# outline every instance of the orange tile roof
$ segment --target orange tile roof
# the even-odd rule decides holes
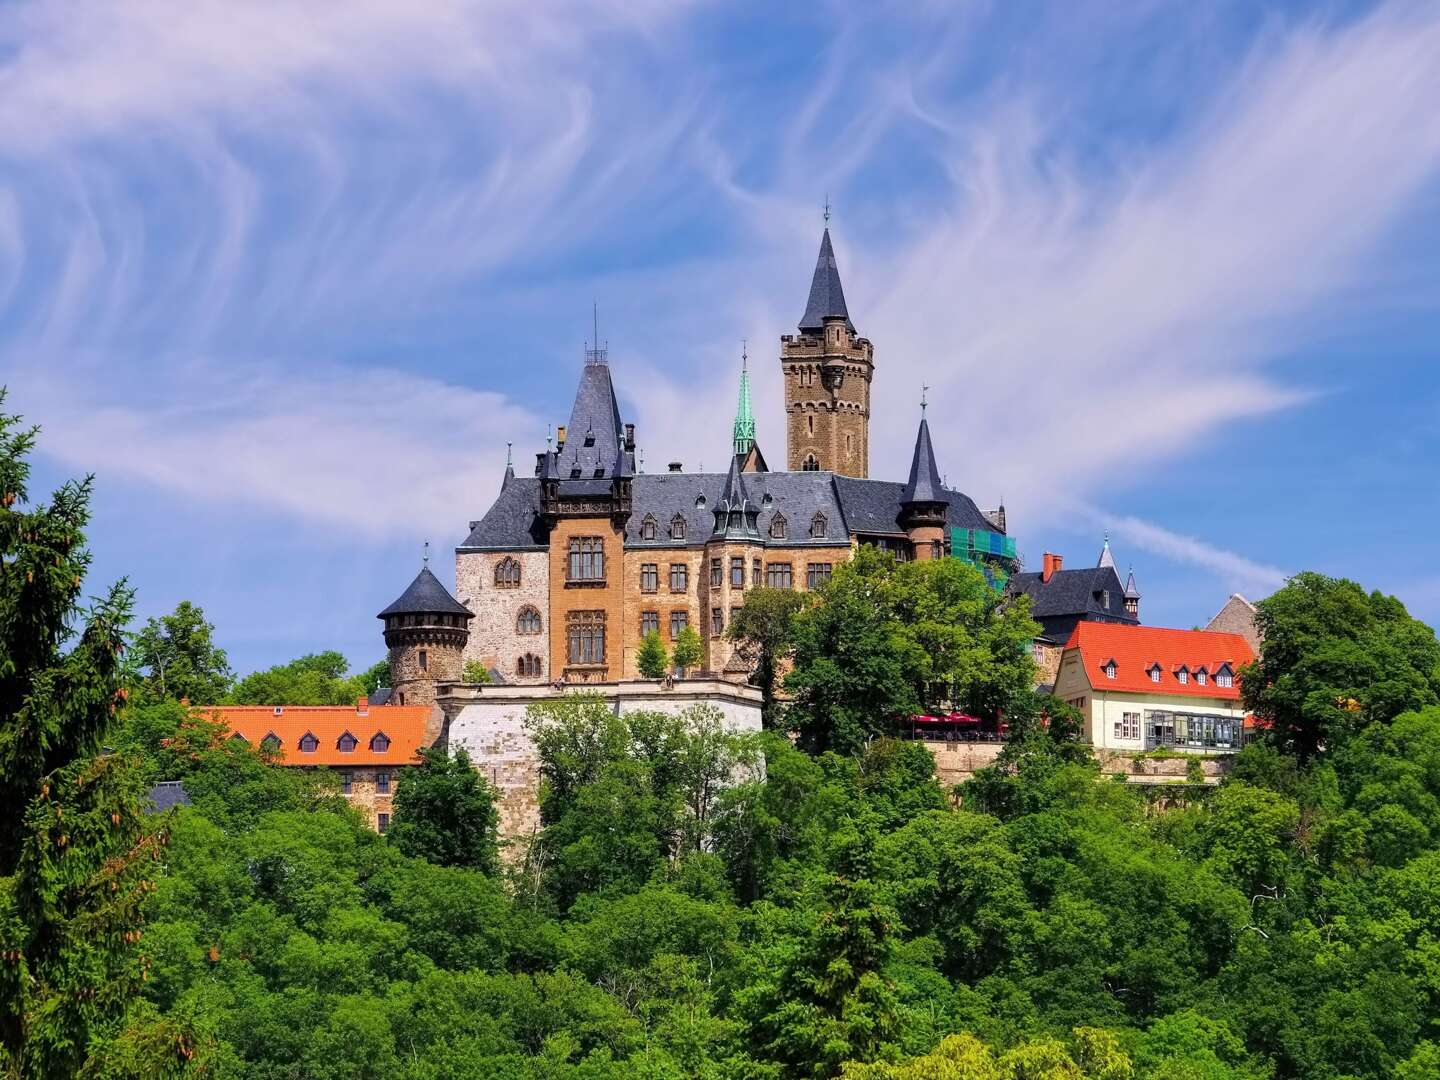
[[[425,729],[432,707],[420,705],[346,706],[244,706],[211,706],[199,711],[257,747],[271,732],[280,739],[279,763],[286,765],[322,765],[331,767],[384,764],[403,765],[418,763],[417,751],[424,743]],[[317,750],[308,754],[299,750],[300,740],[309,732],[318,740]],[[354,751],[342,752],[337,743],[347,731],[358,741]],[[371,749],[372,736],[382,732],[390,741],[384,752]]]
[[[1230,687],[1217,686],[1214,673],[1225,662],[1236,672],[1255,658],[1250,646],[1240,634],[1082,621],[1077,624],[1065,648],[1078,650],[1088,679],[1095,688],[1127,692],[1175,694],[1234,700],[1239,698],[1239,679]],[[1108,679],[1103,669],[1112,658],[1116,665],[1116,678]],[[1194,672],[1203,667],[1208,673],[1206,685],[1197,684]],[[1189,682],[1181,684],[1176,673],[1182,666],[1190,671]],[[1149,671],[1157,662],[1161,669],[1160,682],[1152,682]]]

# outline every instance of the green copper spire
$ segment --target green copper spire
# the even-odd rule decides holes
[[[756,436],[756,427],[752,409],[748,376],[748,352],[742,348],[742,369],[736,418],[733,429],[734,452],[737,456],[748,454],[755,444]]]

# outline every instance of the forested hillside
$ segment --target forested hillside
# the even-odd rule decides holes
[[[1188,1080],[1434,1078],[1440,1063],[1440,646],[1395,600],[1307,574],[1261,605],[1261,625],[1277,646],[1245,680],[1246,700],[1268,726],[1218,790],[1176,785],[1157,797],[1101,775],[1068,726],[1022,721],[999,761],[958,792],[942,790],[924,746],[876,736],[883,718],[844,711],[842,731],[823,731],[825,702],[859,675],[850,668],[807,686],[804,750],[780,734],[733,738],[709,715],[624,717],[579,698],[534,717],[544,763],[543,830],[525,847],[497,860],[491,792],[464,761],[435,754],[400,783],[392,835],[374,835],[345,804],[334,775],[275,767],[180,704],[175,685],[219,685],[195,665],[160,686],[126,637],[129,597],[122,587],[83,611],[85,484],[33,503],[26,489],[27,435],[10,421],[0,428],[0,1061],[10,1076],[325,1078],[848,1078],[852,1080]],[[141,813],[141,791],[155,780],[183,780],[194,805],[162,814]],[[345,670],[311,660],[292,670],[322,697]],[[845,629],[809,627],[802,647],[823,654]]]

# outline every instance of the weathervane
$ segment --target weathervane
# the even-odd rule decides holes
[[[831,216],[831,206],[827,191],[825,198],[823,213],[824,220],[827,226]]]
[[[430,544],[428,540],[425,540],[423,547],[423,552],[422,563],[428,565]]]
[[[920,404],[922,411],[922,417],[924,416],[927,406],[927,397],[929,386],[922,383],[922,399]]]
[[[513,443],[507,440],[507,462],[506,460],[507,469],[513,467]]]

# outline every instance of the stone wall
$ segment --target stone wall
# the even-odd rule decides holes
[[[334,770],[342,775],[348,773],[351,779],[351,790],[345,797],[348,803],[360,811],[371,830],[380,831],[379,814],[385,814],[387,827],[393,813],[393,795],[396,789],[402,767],[379,768],[373,767],[354,767]],[[389,776],[388,792],[382,793],[378,790],[377,773],[383,773]]]
[[[430,630],[423,627],[394,632],[400,643],[390,648],[388,654],[391,670],[391,681],[396,697],[396,704],[411,705],[434,705],[436,698],[436,685],[441,682],[459,682],[462,676],[463,664],[459,630]]]
[[[686,612],[688,621],[705,639],[705,628],[701,620],[700,592],[703,586],[702,575],[707,573],[703,547],[629,549],[624,553],[623,604],[623,625],[616,628],[616,640],[623,651],[623,679],[636,679],[640,677],[635,658],[641,640],[640,625],[642,613],[652,611],[658,615],[660,635],[668,651],[673,649],[674,641],[670,634],[670,613],[682,610]],[[658,587],[655,593],[641,592],[640,567],[647,563],[657,564]],[[670,590],[670,571],[673,564],[684,564],[687,568],[686,588],[678,593]]]
[[[623,635],[626,593],[632,591],[626,579],[622,531],[607,517],[578,517],[559,520],[549,536],[549,661],[547,669],[551,681],[562,677],[574,681],[604,681],[619,678],[624,664]],[[567,628],[571,612],[602,612],[605,625],[605,661],[603,665],[580,667],[568,664],[567,655]],[[601,582],[571,582],[566,579],[571,537],[600,537],[604,543],[605,579]]]
[[[1176,752],[1170,755],[1154,756],[1123,751],[1099,749],[1094,753],[1105,776],[1123,775],[1129,784],[1158,785],[1188,781],[1191,760],[1198,760],[1205,785],[1217,785],[1231,767],[1234,755]],[[1003,748],[1004,743],[926,740],[924,744],[935,759],[937,776],[941,785],[947,792],[954,786],[969,780],[976,770],[992,765]]]
[[[476,614],[470,623],[470,635],[464,653],[464,661],[477,661],[498,670],[507,680],[523,682],[542,682],[550,680],[549,641],[549,554],[544,550],[520,552],[456,552],[456,598]],[[494,575],[496,566],[507,557],[520,563],[521,581],[517,587],[496,587]],[[522,634],[517,631],[517,620],[521,609],[533,606],[541,614],[541,634]],[[523,679],[518,673],[518,661],[523,654],[534,654],[541,659],[541,675]]]
[[[787,469],[800,471],[807,455],[814,453],[821,469],[858,477],[868,477],[868,429],[873,352],[872,344],[838,321],[828,324],[823,335],[784,335],[781,340],[781,358],[787,426]],[[825,369],[841,375],[838,385],[826,386]]]

